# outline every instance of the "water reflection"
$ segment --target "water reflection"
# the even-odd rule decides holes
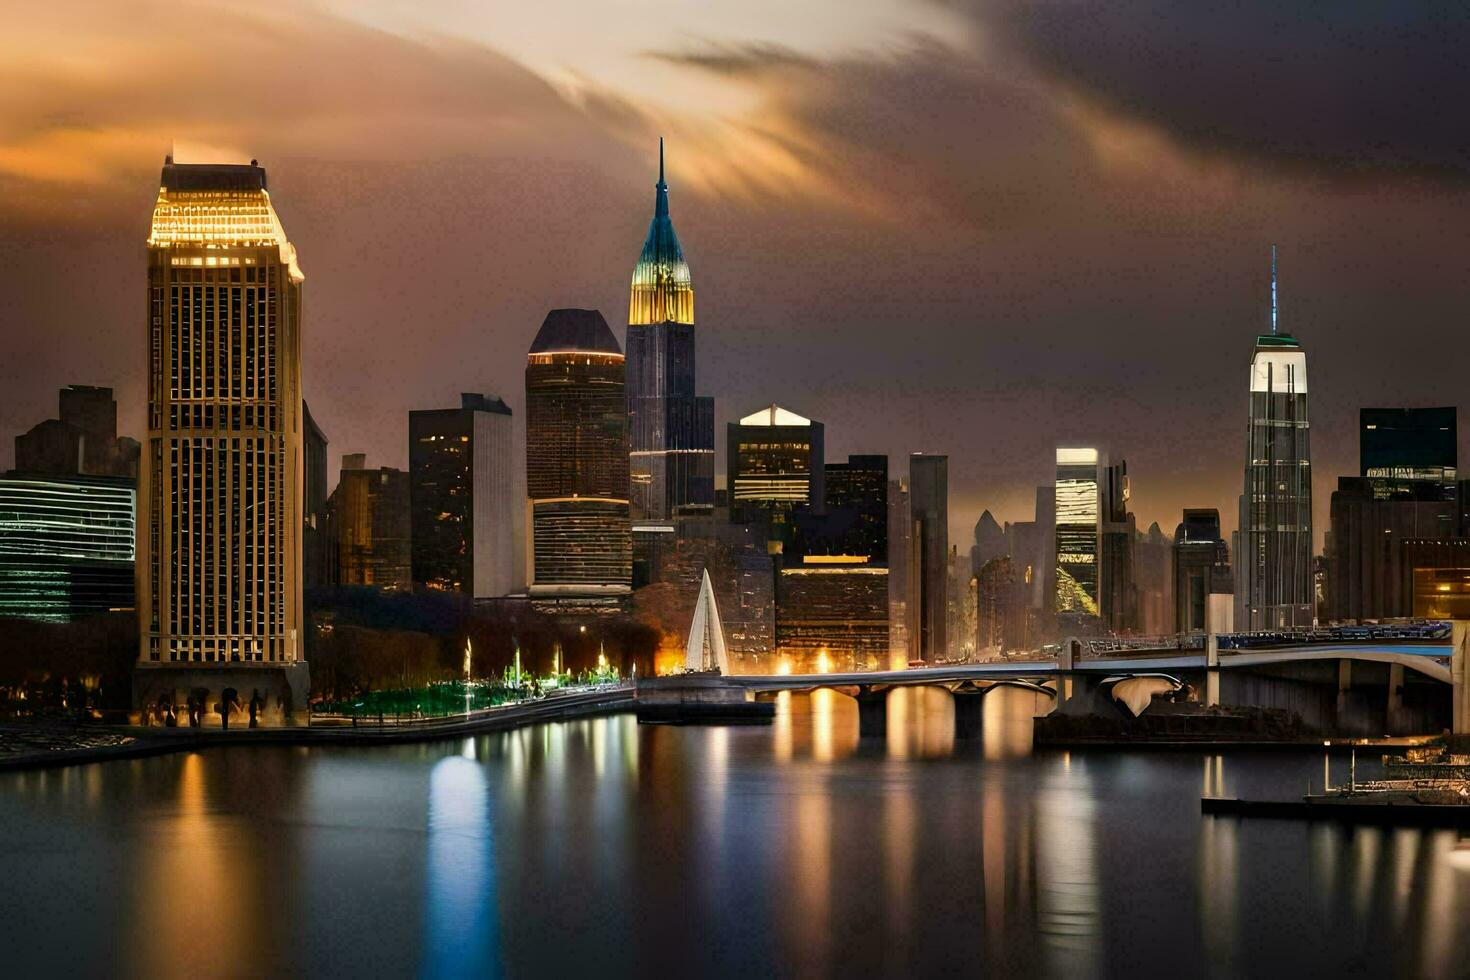
[[[781,696],[772,727],[641,727],[629,716],[588,719],[452,742],[381,749],[235,749],[76,769],[0,776],[0,809],[9,875],[0,902],[10,975],[225,974],[630,976],[697,975],[1068,975],[1454,975],[1469,956],[1470,866],[1454,834],[1200,817],[1200,794],[1294,797],[1325,776],[1319,754],[1032,753],[1029,719],[1041,704],[1031,692],[1003,688],[986,695],[983,747],[954,738],[948,693],[921,689],[890,694],[887,739],[859,739],[856,702],[839,691]]]
[[[427,877],[422,976],[430,977],[498,976],[500,972],[496,888],[488,792],[483,768],[471,758],[462,755],[443,758],[433,768],[429,783]]]
[[[1049,974],[1070,976],[1091,975],[1101,972],[1098,943],[1100,911],[1094,822],[1095,804],[1087,759],[1074,766],[1070,757],[1064,755],[1059,766],[1053,766],[1035,803],[1038,881],[1037,925],[1042,941],[1043,962]]]

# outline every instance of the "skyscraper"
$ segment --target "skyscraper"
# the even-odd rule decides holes
[[[886,455],[853,455],[845,463],[818,465],[823,472],[821,498],[795,508],[791,513],[793,534],[781,559],[777,593],[776,630],[778,649],[784,655],[798,658],[797,666],[810,666],[800,658],[826,653],[831,664],[870,667],[886,665],[889,647],[888,476]]]
[[[1092,448],[1058,448],[1056,452],[1055,515],[1055,613],[1071,619],[1071,625],[1100,616],[1100,519],[1099,452]]]
[[[1295,337],[1279,332],[1276,297],[1275,251],[1273,247],[1271,290],[1271,334],[1257,337],[1250,372],[1248,442],[1243,493],[1240,498],[1239,545],[1236,556],[1236,630],[1262,630],[1311,625],[1313,621],[1312,503],[1306,361],[1305,352]]]
[[[330,571],[332,560],[327,553],[326,531],[327,479],[327,438],[313,417],[307,404],[303,401],[303,459],[304,463],[303,540],[303,586],[308,589],[328,584],[331,580]]]
[[[343,457],[340,479],[327,505],[335,584],[349,586],[370,586],[387,591],[409,591],[412,587],[411,510],[411,482],[408,472],[387,467],[368,470],[364,454],[348,454]],[[495,564],[500,564],[503,556],[495,554],[489,556]],[[479,528],[484,535],[483,521]]]
[[[727,460],[731,521],[743,524],[767,516],[773,550],[780,550],[792,542],[794,512],[807,507],[820,512],[825,502],[824,426],[820,423],[773,404],[727,425]]]
[[[1228,545],[1222,538],[1218,509],[1186,509],[1176,531],[1172,556],[1175,604],[1173,631],[1183,633],[1221,630],[1222,624],[1209,623],[1210,596],[1230,593],[1233,583]]]
[[[266,171],[255,165],[181,165],[166,159],[148,240],[148,439],[141,468],[137,586],[141,641],[133,698],[138,706],[202,698],[210,706],[261,700],[261,716],[268,722],[284,722],[304,712],[308,678],[301,648],[302,406],[300,375],[302,274],[267,190]]]
[[[1449,406],[1430,408],[1360,408],[1360,475],[1364,477],[1416,480],[1434,480],[1453,485],[1457,472],[1457,407]]]
[[[15,439],[15,469],[21,472],[62,476],[86,475],[137,478],[139,446],[135,439],[117,436],[117,407],[111,388],[71,385],[59,391],[59,418],[41,422]]]
[[[1131,632],[1138,629],[1139,596],[1135,575],[1135,545],[1137,536],[1136,521],[1129,507],[1132,496],[1125,461],[1099,466],[1100,545],[1099,606],[1104,623],[1115,633]]]
[[[909,659],[911,646],[909,601],[913,590],[910,582],[914,550],[912,535],[913,527],[909,486],[905,477],[889,480],[887,529],[889,580],[889,653],[897,654],[905,661]]]
[[[949,569],[947,456],[915,453],[909,457],[912,533],[912,548],[909,587],[910,648],[912,657],[932,661],[946,656]]]
[[[530,348],[526,372],[527,453],[527,490],[532,510],[533,596],[577,596],[626,594],[630,591],[632,555],[628,492],[629,484],[628,416],[625,395],[625,361],[619,345],[601,314],[596,310],[560,309],[549,312]]]
[[[714,399],[696,395],[696,338],[694,324],[694,293],[689,269],[670,219],[667,184],[664,179],[662,139],[654,215],[632,276],[627,337],[626,397],[630,428],[631,511],[634,520],[665,520],[687,512],[708,513],[714,504]]]
[[[515,502],[513,426],[511,411],[498,396],[462,392],[460,408],[410,411],[409,421],[409,496],[412,581],[430,590],[460,592],[472,598],[493,598],[507,595],[519,585],[515,563],[515,533],[521,511]]]
[[[93,614],[132,607],[135,600],[135,491],[131,478],[97,476],[57,476],[14,471],[0,477],[0,615],[62,623]]]

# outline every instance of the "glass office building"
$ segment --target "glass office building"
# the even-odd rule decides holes
[[[0,476],[0,617],[18,617],[53,622],[67,622],[93,614],[134,607],[135,523],[135,490],[130,478],[37,475],[14,472]]]
[[[1056,455],[1055,501],[1056,505],[1055,550],[1056,589],[1054,611],[1064,615],[1094,617],[1099,616],[1100,522],[1099,474],[1099,452],[1091,448],[1057,448]]]

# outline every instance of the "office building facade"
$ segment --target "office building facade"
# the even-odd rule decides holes
[[[328,552],[326,521],[327,517],[326,509],[328,497],[327,470],[327,438],[314,418],[307,404],[303,401],[303,552],[302,571],[303,587],[308,589],[332,583],[331,569],[334,559]]]
[[[111,388],[77,385],[72,385],[60,390],[58,418],[43,421],[15,438],[15,469],[19,472],[65,476],[83,475],[117,477],[136,480],[141,447],[135,439],[117,436],[117,407]]]
[[[1103,623],[1114,633],[1133,633],[1139,629],[1139,592],[1135,575],[1136,521],[1130,509],[1131,491],[1125,460],[1099,466],[1099,498],[1100,534],[1099,605]]]
[[[1360,476],[1373,478],[1409,480],[1430,480],[1452,485],[1457,480],[1457,407],[1450,406],[1430,408],[1360,408]]]
[[[328,539],[332,550],[333,582],[343,586],[369,586],[385,591],[407,592],[413,588],[411,534],[411,481],[408,473],[398,469],[385,467],[368,470],[364,454],[344,455],[339,481],[327,504]]]
[[[947,655],[948,647],[947,627],[949,599],[949,572],[947,455],[915,453],[909,457],[911,540],[908,611],[911,657],[932,662]]]
[[[1055,612],[1072,626],[1100,617],[1100,572],[1101,562],[1099,466],[1100,458],[1096,448],[1063,448],[1056,449],[1055,516]]]
[[[132,480],[118,477],[60,476],[13,471],[0,477],[0,617],[16,617],[51,622],[66,622],[109,611],[132,608],[135,601],[135,564],[136,554],[135,491]]]
[[[624,355],[601,314],[595,310],[562,309],[549,312],[529,350],[526,377],[527,447],[527,490],[531,511],[533,568],[532,596],[620,595],[631,591],[632,553],[629,495],[629,450]]]
[[[1275,332],[1257,338],[1250,368],[1247,454],[1237,533],[1235,623],[1237,630],[1263,630],[1310,626],[1314,621],[1312,490],[1306,354],[1295,337]]]
[[[1234,583],[1228,544],[1222,537],[1218,509],[1186,509],[1176,530],[1172,552],[1172,565],[1174,604],[1173,631],[1179,633],[1218,631],[1221,624],[1209,624],[1210,596],[1232,593]]]
[[[773,404],[727,425],[727,464],[731,522],[744,523],[761,519],[769,519],[772,551],[778,553],[792,542],[794,533],[793,514],[802,509],[821,510],[825,502],[824,425]]]
[[[501,597],[511,593],[518,585],[515,563],[515,535],[520,513],[514,492],[514,436],[512,412],[498,396],[464,392],[458,408],[410,411],[409,420],[409,529],[411,577],[414,586],[434,591],[457,592],[475,599]]]
[[[165,162],[148,240],[147,440],[140,469],[137,586],[141,641],[134,687],[135,704],[152,708],[193,696],[227,706],[260,695],[260,717],[269,723],[299,718],[305,707],[306,670],[301,647],[302,470],[301,303],[303,276],[268,193],[265,170],[254,165],[183,165]]]

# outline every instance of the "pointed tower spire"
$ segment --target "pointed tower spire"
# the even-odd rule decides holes
[[[654,216],[633,274],[630,294],[629,325],[642,325],[670,322],[693,324],[693,291],[691,277],[669,215],[668,186],[665,179],[664,138],[659,138],[659,177],[656,187]]]
[[[1272,336],[1276,336],[1276,242],[1272,242]],[[660,154],[664,152],[660,150]]]
[[[664,140],[661,135],[659,142],[659,179],[656,185],[655,222],[661,219],[668,220],[669,211],[668,188],[665,179],[664,152]]]

